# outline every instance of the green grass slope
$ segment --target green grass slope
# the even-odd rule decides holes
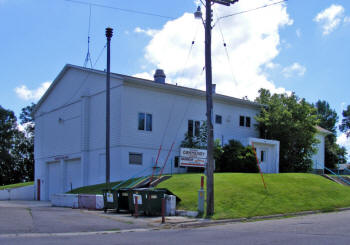
[[[22,187],[32,185],[35,183],[33,182],[23,182],[25,183],[20,183],[8,185],[0,186],[0,190],[9,189]]]
[[[216,173],[214,179],[215,210],[214,219],[221,219],[256,216],[304,211],[311,210],[322,210],[327,211],[339,207],[345,207],[350,206],[350,187],[342,186],[320,176],[312,174],[295,173],[277,174],[265,174],[264,176],[268,191],[265,191],[260,174],[226,173]],[[196,210],[197,206],[198,191],[200,184],[200,178],[201,174],[182,174],[174,176],[167,181],[160,183],[159,188],[167,188],[182,199],[178,206],[179,209]]]

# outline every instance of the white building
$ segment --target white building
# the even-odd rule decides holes
[[[66,65],[38,103],[34,111],[35,121],[35,182],[37,195],[42,200],[49,200],[52,194],[66,192],[77,187],[101,183],[105,181],[105,105],[106,101],[105,86],[106,72],[94,70],[72,65]],[[179,167],[175,157],[179,155],[179,146],[186,132],[191,131],[195,135],[202,120],[206,120],[205,92],[198,90],[164,83],[164,77],[157,77],[157,82],[118,74],[111,73],[111,181],[124,180],[136,175],[142,176],[151,174],[152,168],[155,164],[160,146],[162,146],[157,166],[162,167],[169,152],[170,156],[165,167],[164,173],[179,173],[187,170]],[[257,150],[258,156],[263,158],[261,165],[264,172],[277,173],[279,164],[279,141],[259,139],[259,133],[255,128],[254,116],[259,112],[260,105],[253,102],[217,94],[214,94],[214,137],[225,143],[231,139],[235,139],[246,145],[253,143]],[[174,141],[174,148],[170,150]]]

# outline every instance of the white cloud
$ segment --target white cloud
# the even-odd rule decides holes
[[[142,33],[148,35],[146,36],[154,37],[158,32],[158,30],[152,29],[148,29],[146,30],[139,27],[136,27],[134,31],[136,33]]]
[[[287,67],[286,67],[282,70],[282,74],[287,78],[295,76],[303,76],[305,74],[306,70],[306,68],[298,63],[296,62],[291,65]]]
[[[345,11],[343,6],[339,5],[332,4],[331,6],[319,13],[317,15],[314,19],[314,21],[322,24],[323,34],[323,35],[327,35],[329,34],[338,27],[342,20]]]
[[[144,73],[139,73],[132,75],[135,77],[136,77],[149,80],[153,80],[153,77],[150,73],[146,72],[142,72]]]
[[[52,83],[48,81],[41,84],[38,88],[30,90],[26,85],[22,85],[14,89],[18,97],[24,100],[30,100],[35,101],[41,98],[42,95],[44,94],[51,84]]]
[[[300,38],[301,36],[301,30],[299,29],[297,29],[296,32],[297,37]]]
[[[265,67],[272,70],[275,69],[279,68],[280,66],[280,64],[271,62],[270,62],[266,64]]]
[[[337,144],[339,144],[341,146],[345,147],[347,149],[348,157],[350,157],[350,138],[347,138],[345,133],[340,134],[337,138]],[[347,159],[350,160],[350,158]]]
[[[273,92],[286,92],[284,88],[277,88],[273,82],[267,78],[264,72],[264,67],[273,61],[280,52],[280,29],[293,23],[288,14],[285,3],[256,11],[252,14],[245,14],[223,19],[213,28],[212,45],[213,83],[217,84],[217,92],[240,98],[246,95],[253,100],[258,94],[258,90],[263,87],[269,89]],[[194,19],[193,13],[186,13],[177,19],[168,22],[155,34],[146,47],[145,56],[145,62],[155,69],[156,67],[164,69],[167,76],[167,82],[177,83],[184,86],[205,89],[205,74],[202,70],[204,65],[204,31],[201,21]],[[214,16],[222,16],[270,3],[270,0],[251,0],[249,1],[241,1],[229,8],[221,5],[214,5]],[[220,32],[220,26],[224,37],[230,59],[229,64]],[[197,32],[195,42],[190,56],[188,56],[192,41]],[[149,75],[153,75],[153,71]]]

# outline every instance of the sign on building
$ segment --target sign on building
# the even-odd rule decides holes
[[[207,150],[200,149],[184,148],[180,148],[180,166],[183,167],[199,167],[206,168],[207,160]]]

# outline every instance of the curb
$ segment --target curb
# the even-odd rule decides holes
[[[306,211],[290,213],[282,214],[278,214],[262,216],[257,216],[246,218],[229,219],[221,220],[201,220],[194,222],[181,223],[179,224],[174,225],[175,227],[182,228],[190,228],[203,227],[212,225],[223,224],[233,223],[244,222],[251,222],[260,220],[271,219],[289,217],[293,217],[323,213],[327,213],[330,211],[317,210],[313,210],[315,211]],[[350,207],[345,207],[347,208],[337,208],[329,212],[334,212],[349,211]]]

